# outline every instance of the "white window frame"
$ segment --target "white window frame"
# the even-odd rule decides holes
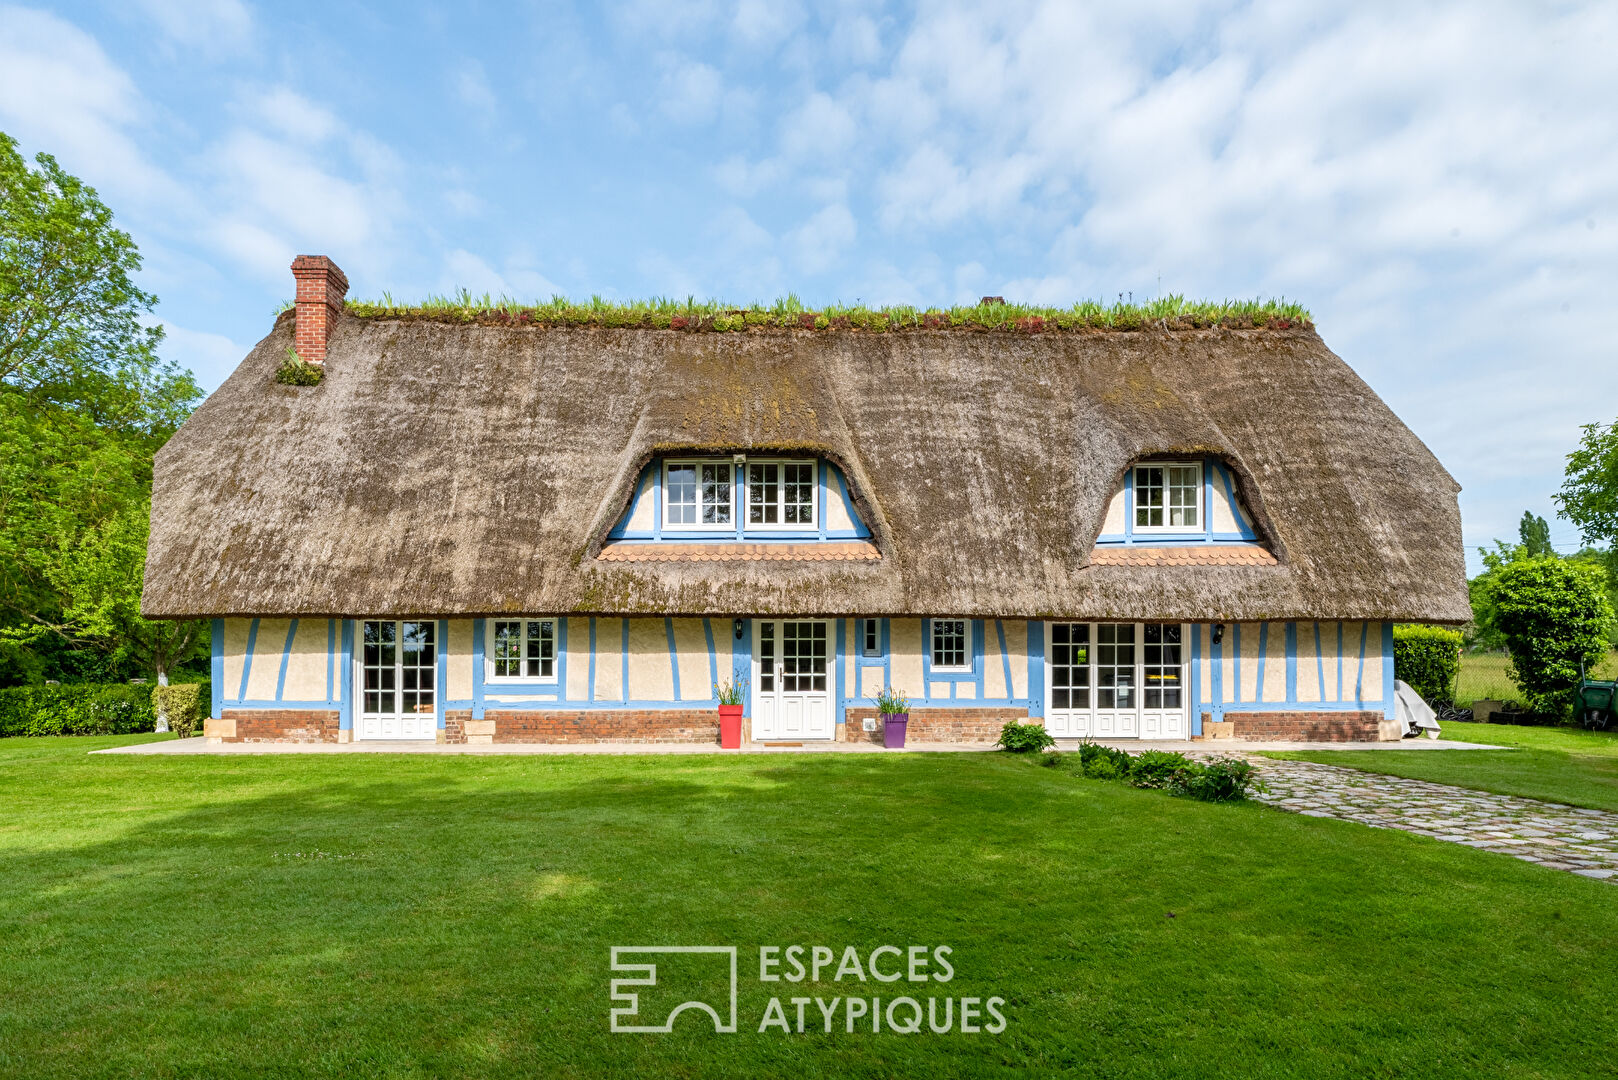
[[[741,520],[744,531],[818,531],[821,481],[819,460],[798,458],[758,458],[748,457],[742,468],[742,496],[739,502],[743,516]],[[778,519],[785,518],[785,467],[791,465],[808,465],[811,471],[809,508],[810,520],[806,522],[788,523],[781,519],[774,523],[755,523],[751,521],[752,495],[752,467],[774,465],[781,468],[781,477],[777,483],[776,507]]]
[[[874,659],[883,657],[879,619],[867,618],[859,621],[858,631],[860,635],[859,654],[862,658]]]
[[[1164,534],[1199,534],[1205,532],[1207,519],[1204,495],[1206,484],[1205,468],[1203,463],[1195,461],[1154,461],[1134,464],[1131,471],[1132,501],[1131,512],[1133,517],[1131,524],[1133,533]],[[1195,497],[1193,506],[1197,520],[1196,525],[1172,525],[1166,523],[1171,509],[1168,500],[1168,471],[1174,468],[1189,468],[1196,471],[1197,481],[1194,487]],[[1139,475],[1141,469],[1162,469],[1164,476],[1162,488],[1164,495],[1163,509],[1165,525],[1144,525],[1137,523],[1141,509]]]
[[[553,685],[558,683],[561,657],[560,640],[560,618],[552,616],[512,616],[486,619],[487,634],[484,650],[485,673],[484,680],[486,684],[505,685]],[[522,625],[521,654],[518,661],[525,672],[527,664],[528,623],[551,623],[552,671],[551,676],[537,675],[496,676],[496,658],[494,652],[496,624],[516,621]]]
[[[726,459],[676,458],[664,460],[662,466],[660,512],[663,531],[736,533],[739,499],[735,463]],[[702,521],[701,470],[705,466],[718,466],[729,471],[729,521],[721,523],[706,523]],[[697,469],[697,521],[689,523],[670,521],[671,509],[669,473],[673,467],[692,466]]]
[[[928,658],[931,673],[956,674],[971,673],[973,669],[973,619],[942,619],[934,618],[929,620]],[[941,665],[934,662],[938,651],[939,628],[941,623],[959,623],[962,627],[962,649],[963,663],[959,665]]]

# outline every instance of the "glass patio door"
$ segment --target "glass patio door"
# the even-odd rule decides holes
[[[1186,662],[1182,623],[1048,623],[1046,670],[1046,725],[1052,736],[1064,738],[1111,738],[1186,739],[1189,731]]]
[[[356,738],[389,740],[436,739],[437,697],[436,675],[437,663],[436,623],[429,621],[364,620],[361,624],[361,647],[356,657],[358,698]]]

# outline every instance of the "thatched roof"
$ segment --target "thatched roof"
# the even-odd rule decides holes
[[[967,616],[1184,619],[1357,618],[1459,622],[1469,617],[1455,482],[1427,449],[1312,330],[1201,330],[1058,333],[755,331],[728,333],[472,325],[343,316],[332,334],[324,381],[316,387],[279,386],[272,377],[292,338],[285,317],[158,454],[143,609],[150,616],[564,613],[769,614],[949,614]],[[627,504],[639,471],[656,454],[671,451],[804,451],[840,465],[882,557],[874,560],[601,560],[601,542]],[[1132,460],[1167,453],[1210,453],[1226,460],[1273,558],[1210,566],[1089,560],[1108,500]]]

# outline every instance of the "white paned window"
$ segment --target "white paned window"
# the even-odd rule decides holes
[[[1179,624],[1145,623],[1143,629],[1143,681],[1144,707],[1148,709],[1178,709],[1182,707],[1183,658],[1182,647],[1182,628]]]
[[[866,619],[861,622],[862,631],[861,644],[861,655],[870,658],[881,656],[879,628],[879,623],[877,619]]]
[[[732,465],[728,462],[687,462],[668,462],[665,468],[664,498],[665,506],[664,526],[700,528],[727,528],[732,524]]]
[[[815,528],[815,509],[817,501],[816,463],[812,461],[753,461],[747,465],[748,526]]]
[[[492,620],[492,637],[488,650],[488,680],[493,681],[525,681],[556,682],[556,656],[555,621],[550,619]]]
[[[937,671],[970,671],[970,659],[966,620],[933,619],[931,623],[931,640],[932,670]]]
[[[1202,528],[1202,466],[1194,463],[1165,463],[1134,466],[1134,526],[1136,530],[1197,531]]]

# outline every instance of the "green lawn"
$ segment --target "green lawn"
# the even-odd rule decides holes
[[[1470,654],[1463,651],[1455,701],[1462,707],[1469,707],[1476,699],[1489,699],[1501,701],[1519,700],[1521,695],[1507,673],[1509,657],[1503,653]],[[1618,651],[1611,651],[1591,674],[1591,678],[1608,679],[1618,678]]]
[[[1367,771],[1416,778],[1505,794],[1524,796],[1618,812],[1618,732],[1592,732],[1573,728],[1444,722],[1440,727],[1443,739],[1515,747],[1512,751],[1415,750],[1333,751],[1269,755],[1353,767]]]
[[[0,740],[0,1074],[15,1076],[735,1076],[1582,1077],[1618,1075],[1618,888],[1456,845],[1248,805],[1208,805],[1064,775],[1006,755],[90,757],[108,739]],[[670,1036],[609,1033],[609,947],[650,944],[740,945],[740,1033],[719,1036],[689,1012]],[[896,995],[1006,998],[1002,1034],[852,1032],[823,1033],[813,1003],[806,1034],[756,1030],[770,995],[815,997]],[[758,945],[826,945],[834,949],[950,945],[955,978],[948,983],[758,982]]]

